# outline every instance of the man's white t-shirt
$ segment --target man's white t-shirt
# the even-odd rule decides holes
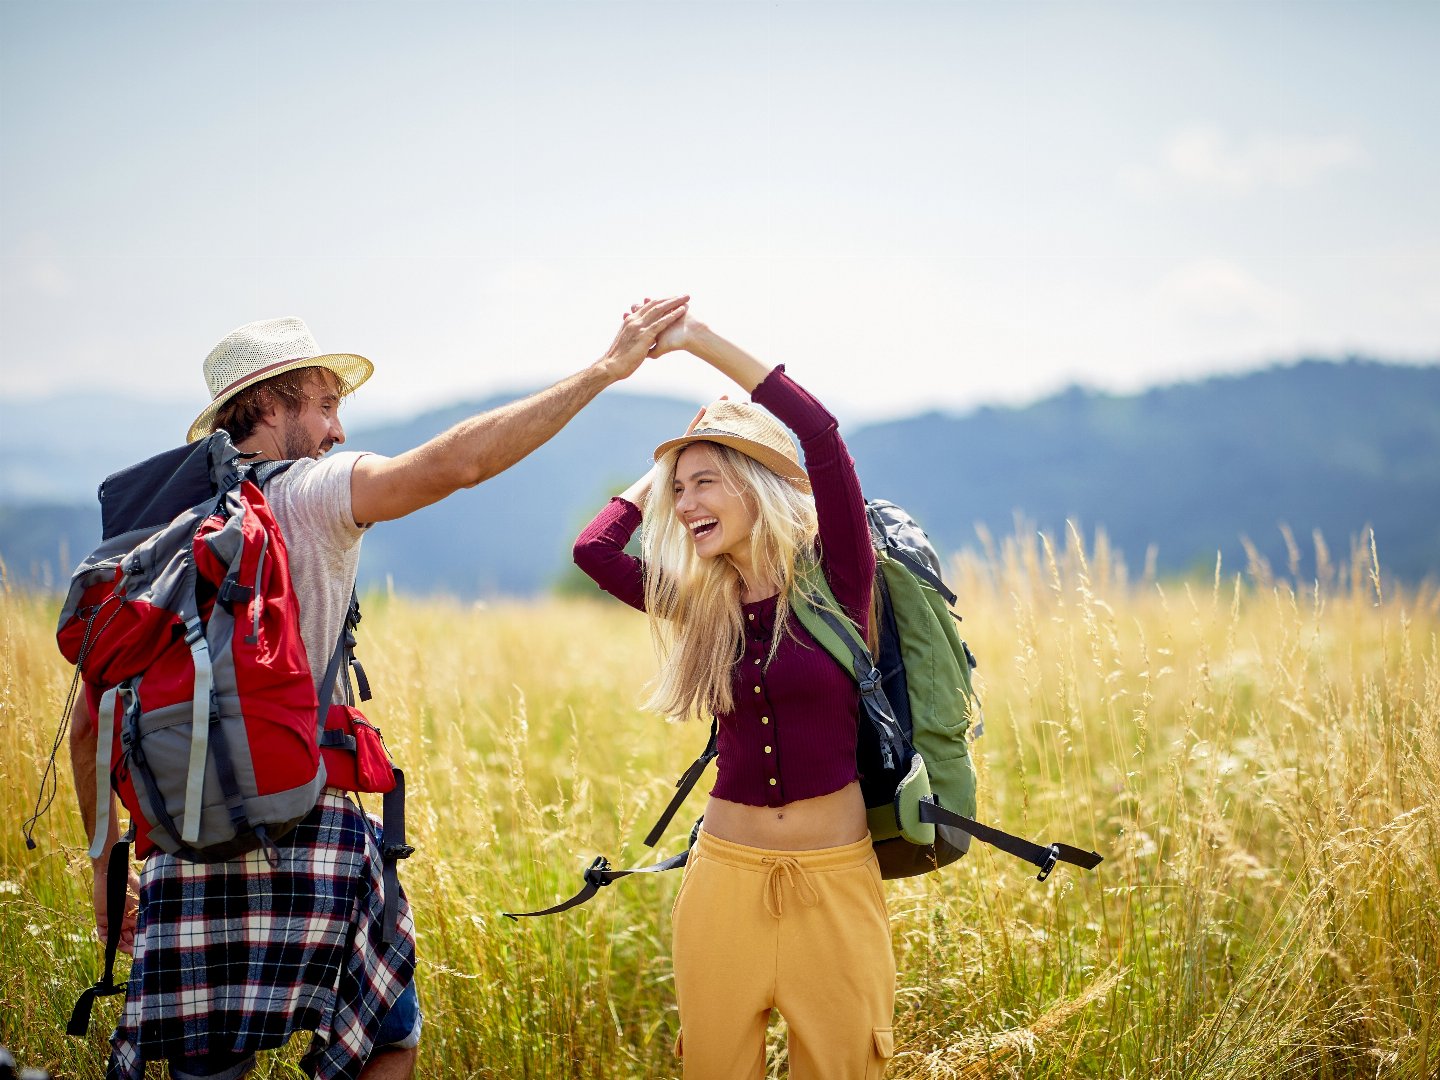
[[[318,691],[339,636],[356,578],[360,548],[365,529],[354,521],[351,497],[351,473],[363,453],[340,452],[316,459],[300,459],[266,485],[264,493],[285,539],[292,583],[298,601],[302,637]],[[338,678],[332,701],[344,700],[344,678]]]

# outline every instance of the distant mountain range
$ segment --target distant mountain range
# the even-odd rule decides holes
[[[931,413],[846,432],[867,493],[905,505],[944,551],[977,545],[977,524],[999,537],[1012,533],[1016,520],[1058,536],[1072,519],[1087,533],[1100,526],[1137,571],[1153,545],[1157,570],[1168,574],[1212,566],[1218,549],[1232,569],[1245,566],[1244,537],[1282,573],[1290,561],[1280,527],[1286,524],[1300,541],[1302,578],[1314,572],[1311,533],[1318,529],[1339,557],[1366,526],[1374,526],[1384,570],[1412,582],[1440,572],[1440,365],[1422,367],[1354,360],[1312,361],[1121,396],[1073,389],[1024,408],[985,408],[960,416]],[[598,398],[552,441],[508,473],[406,519],[377,526],[366,539],[361,581],[413,593],[473,597],[537,594],[567,579],[570,544],[581,526],[606,499],[646,468],[654,444],[686,426],[693,403],[610,391]],[[55,400],[5,412],[0,444],[0,552],[14,581],[51,585],[62,582],[99,530],[92,492],[101,476],[169,445],[155,434],[182,429],[189,413],[175,406],[131,404],[93,397]],[[424,413],[412,420],[352,433],[348,447],[395,454],[508,397]]]

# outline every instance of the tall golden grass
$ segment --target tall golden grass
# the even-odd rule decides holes
[[[1367,544],[1336,563],[1320,548],[1321,579],[1298,587],[1257,558],[1238,576],[1219,567],[1208,581],[1133,580],[1101,536],[1086,550],[1074,533],[1060,541],[1014,537],[954,566],[966,636],[979,656],[988,732],[975,746],[982,781],[981,816],[1013,832],[1094,847],[1108,857],[1094,874],[1063,867],[1041,885],[1026,865],[978,846],[956,867],[888,887],[898,968],[896,1078],[1006,1076],[1175,1078],[1436,1077],[1440,1061],[1440,596],[1390,586]],[[672,1046],[677,1024],[668,959],[668,911],[679,877],[622,881],[576,912],[514,925],[499,912],[542,906],[570,893],[596,853],[633,865],[652,856],[638,842],[705,734],[640,714],[634,705],[653,665],[642,618],[617,604],[574,601],[477,607],[369,597],[361,650],[378,692],[371,710],[408,773],[417,856],[403,875],[417,913],[426,1032],[419,1067],[423,1077],[676,1077]],[[6,589],[0,660],[0,1039],[23,1061],[75,1077],[99,1076],[118,999],[102,1001],[88,1042],[61,1034],[73,997],[97,975],[101,952],[90,936],[88,868],[67,777],[30,853],[18,831],[32,804],[69,677],[53,646],[54,599]],[[294,1076],[295,1049],[263,1064],[260,1077]],[[772,1029],[771,1075],[784,1076],[783,1031]]]

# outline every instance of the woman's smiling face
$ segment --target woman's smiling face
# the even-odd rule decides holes
[[[722,474],[717,449],[711,444],[700,442],[686,447],[677,459],[673,489],[676,514],[694,542],[697,556],[709,559],[725,554],[745,556],[757,515],[754,501],[727,484]]]

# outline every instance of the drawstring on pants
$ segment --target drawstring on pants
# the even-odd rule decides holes
[[[783,913],[782,888],[786,881],[797,891],[803,904],[807,907],[814,907],[819,901],[819,897],[802,865],[795,858],[787,856],[766,856],[760,861],[770,867],[764,887],[764,898],[767,911],[777,920]]]

